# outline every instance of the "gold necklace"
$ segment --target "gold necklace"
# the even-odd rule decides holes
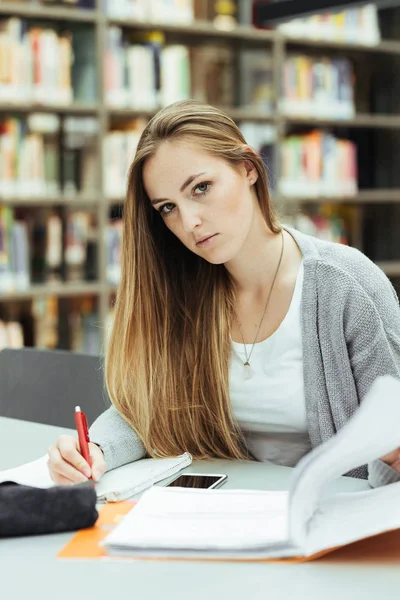
[[[260,331],[266,312],[271,294],[278,274],[282,259],[284,250],[284,237],[283,230],[281,230],[282,244],[280,256],[276,271],[269,291],[263,313],[261,319],[260,323],[257,330],[254,341],[248,355],[246,345],[243,334],[241,325],[235,310],[234,312],[236,319],[238,323],[240,334],[242,338],[246,360],[244,366],[245,379],[250,379],[252,375],[251,365],[250,364],[250,359],[256,343],[258,335]]]

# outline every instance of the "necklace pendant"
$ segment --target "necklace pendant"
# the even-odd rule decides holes
[[[251,378],[253,373],[249,362],[247,360],[245,364],[244,362],[244,378],[247,380]]]

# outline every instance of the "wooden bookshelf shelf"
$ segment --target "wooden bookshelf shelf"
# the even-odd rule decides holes
[[[156,114],[157,110],[136,109],[124,108],[113,108],[111,107],[106,110],[110,118],[123,120],[126,119],[145,118],[149,119]]]
[[[128,29],[144,31],[161,31],[167,35],[186,37],[190,36],[193,41],[200,38],[200,41],[220,40],[233,41],[241,41],[253,44],[264,44],[273,43],[277,38],[275,31],[265,30],[261,30],[248,26],[238,26],[234,29],[227,31],[215,28],[210,22],[199,20],[192,24],[173,24],[150,22],[141,22],[124,18],[110,17],[105,19],[106,24],[111,25],[116,25]]]
[[[320,40],[308,38],[295,38],[273,30],[259,29],[249,26],[238,26],[234,29],[229,31],[219,30],[207,21],[198,21],[187,25],[146,22],[141,22],[129,19],[113,17],[105,17],[106,24],[119,26],[126,29],[146,31],[163,31],[166,35],[171,34],[175,36],[180,36],[205,39],[209,38],[241,41],[253,44],[262,44],[278,42],[282,42],[289,46],[322,48],[337,50],[383,53],[396,55],[400,53],[400,42],[393,40],[382,40],[378,45],[371,45],[330,40]]]
[[[84,22],[94,23],[97,18],[97,11],[94,10],[82,9],[45,6],[39,4],[37,5],[25,3],[18,4],[14,3],[0,2],[0,15],[9,16],[14,16],[24,18],[39,18],[42,20]]]
[[[313,197],[299,196],[293,197],[278,195],[274,196],[273,198],[275,202],[285,204],[307,203],[314,204],[326,203],[353,204],[367,204],[400,203],[400,189],[372,189],[368,190],[360,190],[356,196],[321,196]]]
[[[317,48],[323,50],[334,50],[350,52],[354,51],[361,52],[379,53],[396,55],[400,55],[400,42],[396,40],[382,40],[378,45],[370,45],[357,43],[334,41],[336,40],[318,40],[310,38],[297,38],[275,32],[275,36],[287,45],[289,50],[295,47],[298,49],[307,47],[312,48]]]
[[[74,103],[67,105],[50,105],[34,103],[5,103],[0,101],[0,113],[31,113],[36,112],[61,114],[83,116],[96,116],[100,107],[96,104],[86,105],[84,104]]]
[[[218,107],[236,121],[249,121],[261,123],[275,123],[280,119],[276,115],[270,114],[263,114],[253,109],[248,108],[224,107]],[[156,110],[152,111],[126,108],[126,109],[109,108],[107,112],[111,118],[118,119],[149,118],[150,119],[158,111]]]
[[[89,197],[71,196],[37,197],[2,197],[0,194],[0,205],[31,207],[46,206],[73,206],[74,208],[78,207],[97,206],[102,197],[100,191],[98,196]]]
[[[17,291],[4,294],[0,294],[0,302],[6,302],[20,300],[28,300],[43,296],[69,297],[91,295],[100,295],[104,290],[104,285],[98,282],[75,282],[73,283],[68,283],[52,284],[50,283],[33,285],[25,291]]]
[[[357,114],[354,118],[350,119],[321,118],[309,116],[281,116],[280,118],[283,123],[295,125],[304,125],[316,127],[326,126],[341,127],[366,128],[395,129],[400,128],[400,115],[372,114]]]
[[[400,277],[400,261],[381,261],[376,263],[385,273],[388,277]]]
[[[351,119],[320,118],[311,116],[291,116],[279,114],[261,114],[253,109],[229,107],[219,107],[236,121],[248,121],[266,124],[277,124],[295,125],[315,127],[322,127],[327,126],[334,127],[396,129],[400,129],[400,115],[368,114],[360,114]],[[107,111],[110,117],[116,119],[151,118],[158,111],[152,111],[136,109],[121,109],[109,108]]]

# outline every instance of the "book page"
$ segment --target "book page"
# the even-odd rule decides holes
[[[185,549],[219,551],[265,548],[269,545],[288,542],[288,491],[271,491],[168,488],[153,487],[143,495],[136,506],[105,539],[105,546],[109,549],[123,549],[128,552],[142,549],[179,550]]]
[[[352,417],[336,435],[320,446],[314,449],[300,461],[294,472],[290,493],[290,527],[291,537],[297,545],[304,546],[306,541],[308,525],[319,505],[323,488],[328,482],[352,469],[375,460],[400,446],[400,381],[390,376],[377,378],[358,409]]]
[[[311,520],[306,545],[305,554],[309,556],[326,549],[338,547],[382,532],[400,528],[400,511],[399,507],[400,491],[400,482],[366,491],[338,494],[322,502],[317,512]]]

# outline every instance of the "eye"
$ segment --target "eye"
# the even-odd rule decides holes
[[[163,205],[158,211],[162,216],[166,216],[170,214],[174,208],[176,206],[172,203],[167,203]]]
[[[193,188],[193,195],[198,196],[203,196],[209,192],[211,186],[211,182],[202,182],[198,184]],[[195,193],[197,189],[198,191],[199,189],[199,193]]]

